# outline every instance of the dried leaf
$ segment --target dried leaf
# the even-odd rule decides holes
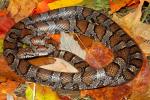
[[[78,40],[75,40],[73,35],[76,33],[70,33],[71,35],[63,33],[61,35],[60,43],[61,41],[60,46],[60,48],[58,49],[69,51],[77,55],[83,59],[85,59],[86,55],[85,47],[83,50],[82,45],[80,45],[80,43],[78,41],[82,41],[80,40],[76,41]],[[87,45],[83,43],[82,43],[82,44]]]
[[[32,13],[33,9],[36,8],[37,4],[38,4],[38,0],[29,0],[31,1],[27,0],[10,0],[9,6],[8,6],[7,10],[11,17],[14,18],[15,22],[17,22],[24,18],[28,16]]]
[[[139,2],[139,0],[110,0],[110,3],[111,13],[113,13],[117,11],[121,8],[127,6],[133,5],[134,4],[138,4]]]
[[[50,3],[55,1],[57,0],[42,0],[42,1],[38,3],[37,7],[33,10],[33,14],[36,14],[48,11],[49,10],[48,3]]]
[[[2,76],[0,76],[0,83],[5,82],[7,81],[6,77]]]
[[[50,57],[39,57],[41,58],[36,58],[29,60],[29,64],[30,63],[36,66],[40,66],[54,63],[56,60]]]
[[[14,82],[16,81],[7,80],[7,82],[0,83],[0,90],[1,88],[0,93],[11,93],[16,89],[19,84],[20,83]]]
[[[1,93],[0,91],[0,99],[2,100],[6,100],[7,98],[7,94],[5,93]]]
[[[115,13],[113,16],[113,20],[119,24],[127,33],[129,33],[130,36],[133,37],[140,46],[145,54],[148,55],[150,55],[150,43],[146,41],[150,41],[150,25],[148,24],[142,23],[140,20],[142,15],[141,11],[144,0],[141,0],[139,5],[134,12],[132,12],[125,16],[121,18],[117,17],[117,16]],[[149,1],[150,3],[150,0]]]
[[[36,58],[32,60],[29,61],[30,63],[39,67],[45,69],[53,71],[64,72],[69,72],[72,73],[70,72],[74,73],[78,72],[72,65],[65,61],[61,59],[57,58],[47,57],[42,58],[44,57],[40,58]]]
[[[110,49],[106,48],[105,46],[100,43],[93,43],[91,48],[87,51],[86,60],[92,67],[99,68],[103,67],[107,65],[112,61],[113,57],[113,55]]]

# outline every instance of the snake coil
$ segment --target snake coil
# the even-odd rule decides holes
[[[143,63],[143,55],[141,50],[134,40],[125,32],[113,21],[109,18],[103,14],[99,12],[89,8],[77,6],[62,8],[50,11],[40,14],[31,16],[22,20],[14,25],[7,34],[4,41],[4,55],[8,63],[11,67],[13,71],[22,76],[29,81],[37,82],[57,88],[73,90],[90,89],[107,86],[114,86],[122,84],[127,82],[133,79],[137,75],[141,68]],[[55,44],[46,36],[50,33],[51,34],[61,33],[63,32],[67,34],[71,32],[84,35],[89,37],[95,40],[100,42],[112,50],[114,57],[113,61],[103,68],[97,69],[92,68],[88,63],[76,55],[68,51],[62,50],[57,50]],[[77,73],[73,73],[57,72],[44,69],[38,67],[29,63],[27,59],[33,58],[35,57],[46,56],[46,55],[63,59],[75,67],[79,72]],[[25,49],[23,46],[23,44],[29,45]]]

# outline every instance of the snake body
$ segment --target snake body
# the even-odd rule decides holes
[[[118,24],[117,24],[105,15],[104,14],[89,8],[77,6],[62,8],[50,11],[40,14],[31,16],[22,20],[14,25],[7,34],[4,41],[4,55],[8,63],[12,70],[16,72],[19,75],[23,76],[26,80],[34,82],[38,82],[46,85],[51,86],[54,88],[58,88],[68,90],[72,90],[91,89],[108,86],[115,86],[120,85],[129,81],[133,79],[137,75],[141,68],[143,63],[143,55],[141,50],[134,40],[120,28]],[[95,40],[100,42],[112,50],[114,57],[113,61],[103,68],[97,69],[92,68],[87,62],[76,55],[68,51],[62,50],[58,50],[55,44],[46,36],[47,34],[66,33],[67,34],[71,32],[87,36]],[[45,55],[63,59],[75,67],[78,71],[78,73],[73,73],[57,72],[44,69],[36,66],[29,63],[28,59],[34,58],[42,56],[47,56]],[[23,44],[29,45],[25,49],[23,46]]]

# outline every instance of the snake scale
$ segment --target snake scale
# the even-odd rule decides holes
[[[143,54],[141,50],[134,40],[120,28],[120,26],[113,21],[104,14],[90,8],[78,6],[69,7],[61,8],[50,11],[37,15],[33,15],[22,20],[14,25],[7,34],[4,41],[4,55],[11,69],[24,78],[29,81],[41,83],[45,85],[51,86],[57,89],[74,90],[91,89],[108,86],[116,86],[130,81],[137,75],[141,68],[143,63]],[[61,50],[57,49],[55,43],[52,42],[50,38],[47,37],[48,34],[58,34],[64,33],[68,34],[71,32],[83,35],[93,39],[93,40],[98,41],[105,45],[106,47],[110,48],[114,56],[113,61],[106,66],[101,68],[97,69],[92,68],[86,61],[74,54],[66,50]],[[42,56],[49,56],[62,59],[66,61],[75,67],[78,71],[78,73],[73,73],[59,72],[47,70],[36,66],[29,63],[28,59],[33,59],[37,57],[41,57]],[[22,46],[26,43],[27,47]]]

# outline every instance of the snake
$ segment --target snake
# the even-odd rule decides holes
[[[69,7],[65,7],[56,9],[35,15],[32,15],[23,19],[15,24],[7,33],[4,40],[4,56],[8,64],[12,70],[22,77],[31,82],[40,83],[44,85],[50,86],[56,89],[73,90],[95,89],[109,86],[112,87],[121,85],[133,80],[140,71],[142,67],[143,63],[143,54],[141,49],[133,38],[128,34],[114,21],[105,14],[99,11],[95,10],[91,8],[79,6],[71,6]],[[114,57],[112,61],[104,67],[96,69],[92,67],[89,63],[82,58],[68,50],[64,50],[58,49],[56,43],[47,35],[52,34],[68,34],[71,33],[75,33],[79,35],[83,35],[101,43],[105,46],[110,49]],[[76,73],[62,72],[54,71],[42,68],[39,67],[30,63],[29,59],[39,58],[44,56],[48,56],[61,59],[75,67],[79,71]]]

